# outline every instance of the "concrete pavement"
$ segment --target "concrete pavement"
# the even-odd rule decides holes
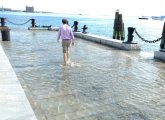
[[[15,73],[2,48],[0,44],[0,119],[3,120],[37,120],[29,102],[27,98]]]

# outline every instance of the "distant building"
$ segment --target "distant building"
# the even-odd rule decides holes
[[[11,8],[4,8],[2,7],[4,6],[0,7],[0,11],[11,11]]]
[[[34,7],[32,6],[33,7],[26,6],[26,10],[24,11],[29,12],[34,12]]]

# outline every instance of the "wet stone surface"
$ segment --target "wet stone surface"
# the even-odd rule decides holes
[[[56,42],[56,32],[36,31],[26,31],[20,32],[20,36],[24,36],[22,39],[12,36],[13,40],[6,42],[1,42],[10,61],[22,85],[35,113],[38,120],[163,120],[165,117],[165,70],[164,72],[165,65],[164,63],[153,59],[153,54],[133,51],[124,51],[96,44],[91,42],[76,38],[76,45],[70,49],[71,57],[71,64],[67,66],[62,66],[63,62],[61,44]]]

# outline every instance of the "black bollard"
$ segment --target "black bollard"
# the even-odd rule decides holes
[[[78,21],[74,21],[74,23],[72,27],[73,28],[74,26],[74,30],[72,31],[77,32],[78,32]]]
[[[1,31],[2,37],[2,41],[10,41],[10,29],[9,28],[5,26],[5,28],[4,26],[2,30]]]
[[[87,33],[86,30],[87,29],[89,28],[85,26],[87,25],[84,25],[82,29],[83,29],[82,33]]]
[[[165,50],[162,49],[165,49],[165,22],[164,24],[162,33],[162,37],[160,45],[160,51],[165,51]]]
[[[127,43],[132,43],[134,35],[133,37],[133,35],[135,28],[131,27],[128,27],[128,36]]]
[[[7,18],[0,18],[1,22],[1,26],[5,26],[5,19]]]
[[[5,25],[5,18],[0,18],[1,20],[1,27],[0,28],[2,37],[2,41],[10,41],[10,29],[6,26]]]
[[[35,19],[31,19],[31,22],[32,26],[30,27],[36,27]]]

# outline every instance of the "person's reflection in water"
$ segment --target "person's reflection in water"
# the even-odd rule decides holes
[[[65,119],[66,118],[70,117],[68,116],[69,112],[74,112],[72,111],[74,107],[72,106],[76,106],[73,104],[77,103],[75,101],[75,97],[73,96],[71,83],[69,82],[71,82],[70,79],[70,69],[68,67],[64,67],[60,70],[62,70],[61,81],[60,87],[59,90],[59,95],[60,93],[58,104],[58,112],[59,114],[63,113],[65,115]]]
[[[81,115],[81,111],[84,110],[84,106],[79,103],[79,100],[77,95],[75,94],[77,93],[73,86],[72,85],[72,79],[73,81],[71,74],[72,76],[71,71],[71,69],[70,68],[65,66],[66,67],[61,68],[62,72],[61,79],[60,89],[59,87],[60,96],[57,98],[59,98],[57,102],[58,102],[58,108],[57,106],[58,112],[58,114],[60,114],[64,115],[65,119],[69,119],[69,120],[73,118],[70,118],[74,116],[69,116],[72,114],[70,113],[75,113],[75,118],[77,118]]]
[[[62,80],[66,80],[69,81],[69,68],[67,67],[63,67],[62,70]]]

